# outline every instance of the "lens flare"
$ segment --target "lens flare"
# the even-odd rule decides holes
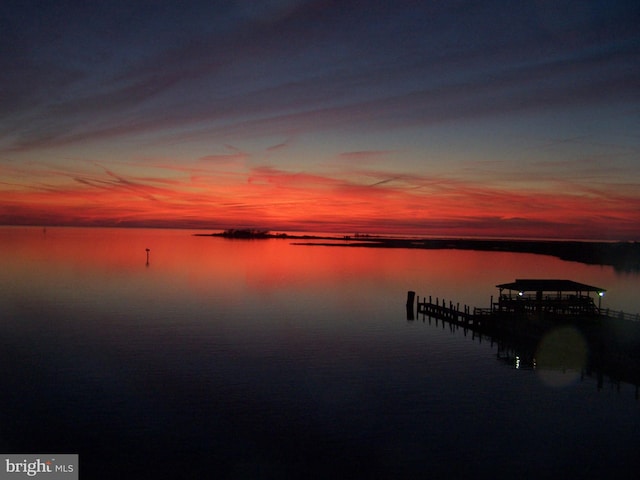
[[[572,384],[579,379],[582,371],[586,364],[588,351],[587,344],[582,334],[574,327],[565,326],[554,329],[547,333],[541,340],[536,352],[536,371],[542,382],[549,386],[556,387],[563,387]]]

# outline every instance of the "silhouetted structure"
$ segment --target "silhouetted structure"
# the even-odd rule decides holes
[[[408,293],[406,305],[407,317],[408,320],[413,320],[414,318],[414,310],[415,292],[413,291],[409,291]]]
[[[461,328],[480,338],[485,336],[499,343],[499,354],[535,366],[536,347],[543,336],[555,329],[567,327],[577,330],[588,345],[589,358],[585,370],[587,374],[594,370],[598,375],[598,386],[602,386],[602,373],[616,382],[622,381],[636,386],[636,396],[640,382],[640,315],[602,310],[591,295],[601,298],[605,291],[601,288],[567,280],[527,279],[518,279],[514,282],[496,285],[500,292],[496,303],[492,296],[490,308],[470,307],[442,299],[429,297],[422,300],[417,296],[417,315],[424,320],[446,323],[453,329]],[[408,291],[407,306],[407,319],[412,321],[409,310],[413,313],[413,296]]]
[[[229,238],[257,239],[264,239],[273,237],[268,230],[246,229],[229,229],[222,232],[221,236]]]
[[[517,279],[513,282],[497,285],[500,293],[497,303],[492,306],[493,310],[500,313],[517,314],[533,314],[547,318],[556,317],[564,319],[568,317],[583,318],[597,316],[600,312],[600,304],[596,305],[590,293],[594,293],[599,300],[606,291],[602,288],[588,285],[568,280],[542,279]]]
[[[491,298],[490,308],[471,307],[464,305],[461,310],[459,303],[447,302],[436,297],[435,303],[431,296],[421,302],[419,296],[417,302],[417,313],[461,324],[478,326],[482,324],[487,325],[496,323],[520,321],[547,322],[576,322],[598,324],[603,322],[616,320],[632,322],[640,327],[640,314],[631,313],[601,308],[600,300],[605,293],[605,289],[568,280],[544,279],[517,279],[513,282],[497,285],[499,292],[497,303]],[[407,297],[407,309],[411,300],[411,310],[413,310],[413,297]],[[597,305],[594,298],[598,299]]]

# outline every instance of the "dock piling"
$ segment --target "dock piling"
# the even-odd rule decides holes
[[[413,291],[408,291],[407,296],[406,308],[407,316],[407,320],[414,320],[414,308],[415,292]]]

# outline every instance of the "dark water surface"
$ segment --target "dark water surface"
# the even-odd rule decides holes
[[[640,276],[536,255],[444,250],[399,250],[293,246],[286,240],[244,241],[192,236],[186,231],[0,227],[0,366],[4,386],[0,394],[0,451],[8,453],[79,453],[81,478],[436,478],[540,478],[563,475],[569,478],[636,478],[640,463],[640,402],[635,385],[598,380],[590,372],[560,364],[555,368],[519,368],[517,360],[501,361],[496,343],[425,321],[406,321],[404,305],[407,290],[486,308],[497,284],[520,278],[566,278],[608,289],[604,306],[640,313]],[[145,249],[151,248],[148,266]]]

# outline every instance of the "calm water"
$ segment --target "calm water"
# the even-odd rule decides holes
[[[608,289],[603,306],[640,313],[640,275],[615,273],[612,268],[571,263],[544,256],[505,253],[293,246],[286,240],[244,241],[192,236],[186,231],[0,227],[0,365],[4,387],[0,393],[0,452],[80,453],[81,478],[149,478],[169,474],[176,478],[370,478],[475,478],[482,476],[526,478],[565,475],[569,478],[635,477],[640,466],[640,401],[633,385],[605,380],[599,389],[596,376],[561,365],[556,369],[516,368],[516,361],[500,361],[495,343],[424,321],[407,321],[404,307],[407,290],[474,306],[488,307],[496,285],[520,278],[566,278]],[[147,266],[145,248],[152,249]]]

